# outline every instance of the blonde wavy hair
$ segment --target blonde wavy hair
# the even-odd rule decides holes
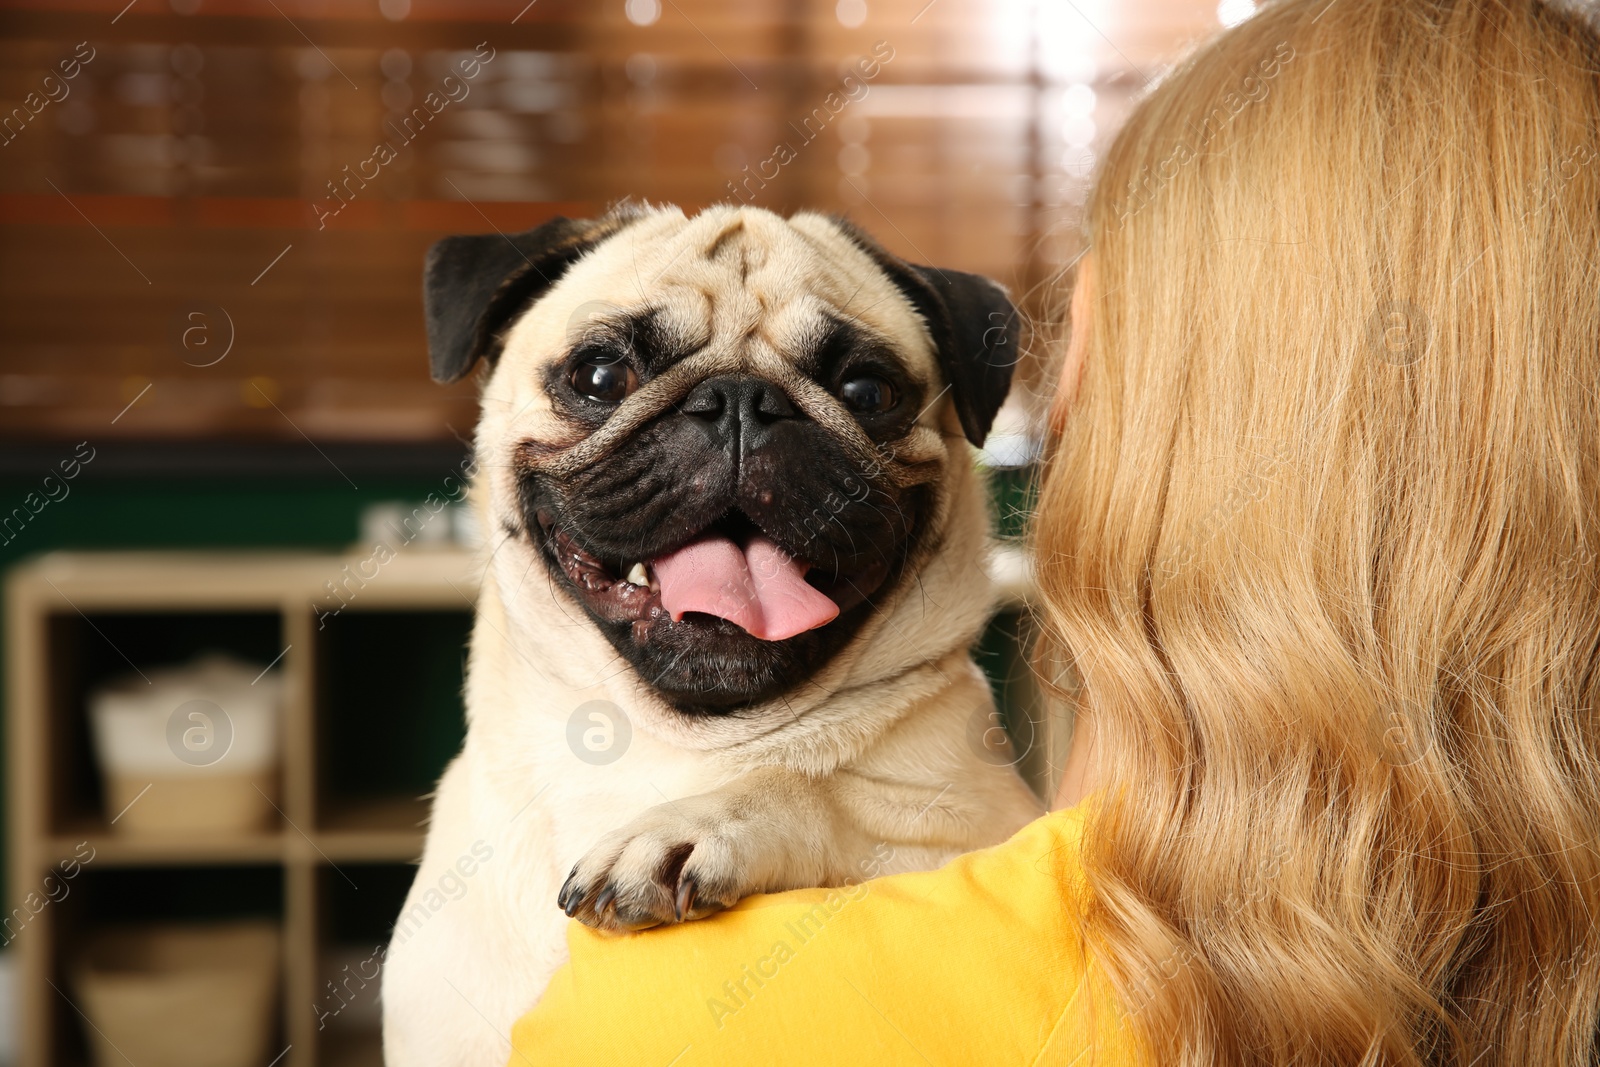
[[[1142,98],[1103,159],[1089,209],[1092,322],[1080,390],[1046,469],[1036,527],[1044,659],[1069,656],[1104,759],[1084,853],[1091,886],[1088,941],[1156,1064],[1593,1065],[1600,1008],[1600,566],[1600,40],[1579,15],[1532,0],[1282,0],[1200,49]]]

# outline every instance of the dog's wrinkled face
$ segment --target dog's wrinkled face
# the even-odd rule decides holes
[[[506,532],[540,556],[551,576],[646,681],[682,712],[713,713],[773,700],[817,674],[937,544],[936,514],[950,452],[939,429],[952,402],[968,437],[980,442],[1007,388],[1015,347],[1011,306],[997,286],[973,276],[905,265],[844,224],[810,214],[787,220],[758,209],[714,208],[688,220],[673,208],[615,213],[593,222],[554,221],[524,235],[446,239],[431,252],[426,282],[434,377],[459,379],[480,355],[499,359],[487,388],[480,437],[509,476],[496,481],[490,506]]]

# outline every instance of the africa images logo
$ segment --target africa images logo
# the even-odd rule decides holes
[[[631,742],[631,724],[627,716],[616,703],[598,698],[579,705],[568,718],[567,733],[569,749],[583,762],[597,766],[608,765],[623,757]]]
[[[1425,709],[1413,702],[1400,700],[1378,705],[1368,722],[1367,740],[1381,761],[1392,766],[1405,766],[1415,763],[1424,757],[1431,746],[1433,737],[1431,721]]]

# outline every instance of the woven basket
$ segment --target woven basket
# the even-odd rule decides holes
[[[265,921],[216,924],[158,925],[107,929],[93,937],[75,968],[74,981],[81,1008],[90,1021],[88,1037],[96,1067],[121,1067],[128,1063],[165,1067],[260,1067],[281,1050],[268,1047],[274,1033],[280,947],[278,927]]]

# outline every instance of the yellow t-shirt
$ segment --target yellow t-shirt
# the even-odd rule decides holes
[[[572,961],[558,972],[540,1003],[514,1026],[510,1067],[600,1065],[670,1067],[863,1064],[917,1067],[1133,1065],[1140,1063],[1128,1025],[1103,978],[1087,965],[1080,930],[1085,887],[1078,855],[1084,816],[1083,804],[1040,817],[1004,844],[958,857],[937,871],[883,877],[851,886],[755,896],[710,919],[618,937],[597,934],[574,921],[567,932]]]

